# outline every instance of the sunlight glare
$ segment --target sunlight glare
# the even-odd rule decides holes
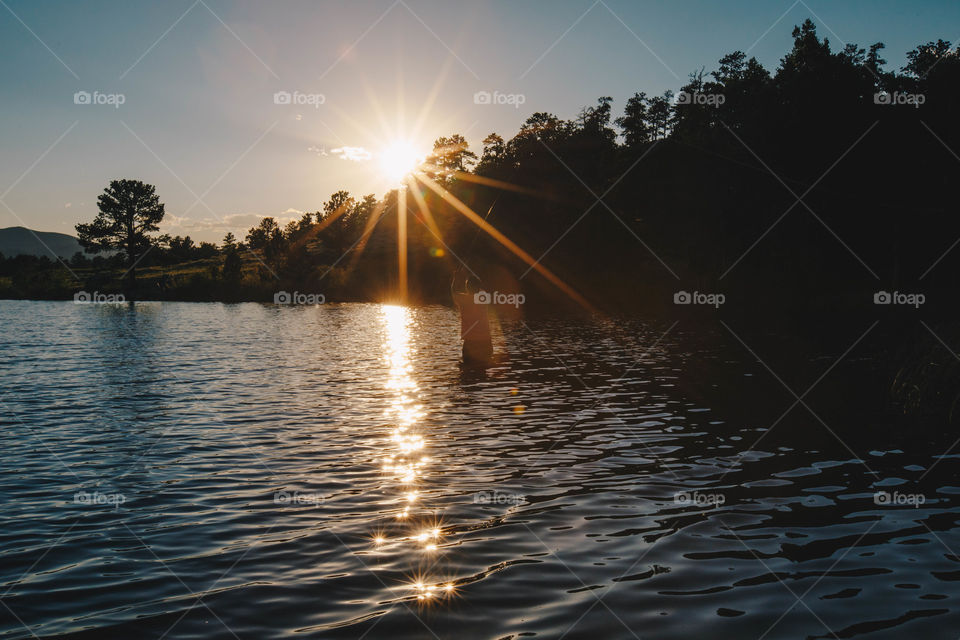
[[[384,177],[392,183],[399,184],[404,178],[415,170],[425,159],[424,155],[418,152],[414,145],[408,141],[402,140],[396,140],[385,147],[377,154],[381,171]]]

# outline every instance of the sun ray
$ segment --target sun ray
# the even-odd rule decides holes
[[[397,233],[398,249],[398,291],[401,304],[406,304],[408,291],[407,280],[407,245],[406,190],[401,188],[397,190],[398,204],[398,229]]]
[[[540,199],[558,202],[567,202],[556,196],[532,189],[507,182],[474,174],[468,172],[458,171],[453,175],[456,179],[504,190],[511,191]]]
[[[440,185],[425,175],[416,176],[429,188],[450,204],[458,211],[539,273],[550,282],[587,310],[593,311],[594,307],[581,295],[552,272],[537,261],[502,233],[473,211],[465,204]]]
[[[443,238],[439,228],[429,209],[429,207],[423,197],[413,176],[407,176],[406,180],[409,190],[417,204],[419,210],[423,215],[424,222],[432,233],[443,243]]]
[[[442,82],[446,77],[453,62],[453,58],[449,56],[444,63],[429,93],[423,102],[420,113],[415,122],[412,129],[412,136],[419,137],[422,133],[422,128],[440,92]]]
[[[351,273],[365,250],[368,241],[379,221],[385,213],[384,211],[387,205],[385,198],[384,200],[378,201],[374,210],[366,222],[363,232],[360,239],[356,244],[354,251],[347,268],[348,273]]]
[[[340,205],[334,212],[330,213],[323,217],[314,228],[314,235],[318,234],[335,221],[347,212],[350,203],[349,200]]]
[[[347,212],[350,202],[348,201],[339,207],[332,213],[328,214],[311,227],[308,232],[293,245],[294,248],[298,248],[319,236],[323,231],[327,227]]]
[[[382,141],[383,137],[379,137],[367,127],[363,126],[350,112],[331,104],[329,108],[338,117],[354,128],[359,134],[363,136],[366,145],[373,146]],[[389,127],[385,118],[381,117],[381,126],[385,134],[389,131]],[[367,103],[372,106],[377,104],[375,100],[371,100]],[[380,113],[378,106],[373,107]],[[344,141],[340,140],[341,144]]]

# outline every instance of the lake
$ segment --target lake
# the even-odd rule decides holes
[[[960,537],[956,507],[960,491],[953,434],[940,425],[898,415],[874,393],[872,359],[853,330],[842,348],[823,353],[732,329],[619,319],[515,319],[494,325],[498,361],[487,371],[460,368],[458,316],[448,308],[363,304],[304,306],[145,303],[129,306],[0,300],[3,525],[0,534],[0,638],[643,638],[956,637],[960,610]],[[774,356],[757,344],[781,344]]]

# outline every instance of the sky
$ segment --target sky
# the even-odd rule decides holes
[[[532,112],[547,111],[568,119],[601,96],[612,96],[616,115],[635,91],[653,94],[680,87],[693,70],[713,71],[720,56],[735,50],[747,51],[772,71],[791,46],[791,28],[810,17],[836,50],[846,43],[884,42],[888,70],[903,67],[906,51],[932,39],[960,40],[960,3],[953,0],[701,0],[510,0],[461,2],[425,0],[281,1],[173,0],[156,1],[0,0],[0,225],[74,234],[74,225],[96,217],[96,197],[113,178],[137,178],[155,185],[167,211],[161,232],[218,242],[228,230],[240,237],[264,215],[285,221],[319,209],[335,190],[382,196],[394,183],[386,177],[380,158],[401,141],[424,155],[437,137],[460,132],[479,155],[484,137],[494,131],[509,139]]]

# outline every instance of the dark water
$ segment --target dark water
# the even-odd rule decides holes
[[[127,307],[0,301],[0,418],[2,526],[0,533],[0,637],[5,638],[645,638],[958,637],[960,581],[956,455],[942,456],[959,434],[895,417],[845,384],[876,367],[856,349],[831,370],[841,352],[791,357],[786,344],[773,371],[804,400],[782,419],[796,399],[730,332],[636,322],[515,321],[502,325],[495,348],[509,357],[484,374],[459,369],[457,317],[448,309],[353,305],[313,307],[163,303]],[[825,370],[829,372],[808,396],[801,395]]]

